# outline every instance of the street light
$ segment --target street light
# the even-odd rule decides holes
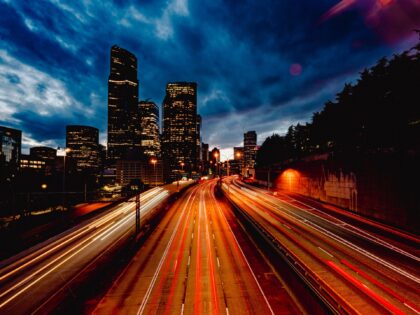
[[[182,174],[183,172],[185,163],[182,161],[179,162],[179,163],[182,169]],[[179,192],[179,182],[180,178],[182,175],[180,174],[179,178],[178,176],[177,187],[177,192]]]
[[[63,182],[62,186],[63,192],[63,200],[62,198],[63,205],[63,209],[64,211],[65,203],[65,199],[66,181],[66,158],[68,153],[72,151],[71,150],[70,148],[66,148],[64,149],[63,164]]]
[[[219,153],[218,152],[214,152],[213,156],[215,157],[216,169],[217,167],[216,172],[217,174],[220,178],[220,167],[218,159],[219,155]]]
[[[241,160],[239,165],[240,167],[239,172],[240,170],[240,176],[242,176],[243,172],[243,166],[244,168],[243,161],[244,160]],[[235,155],[238,160],[241,159],[242,155],[241,152],[236,152],[236,154]]]
[[[153,164],[155,176],[155,188],[157,185],[157,179],[156,166],[157,160],[156,158],[152,158],[150,161],[151,164]]]

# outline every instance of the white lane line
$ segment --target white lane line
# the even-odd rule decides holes
[[[420,314],[420,312],[418,311],[414,308],[409,305],[405,302],[403,304],[407,307],[414,311],[416,314]]]
[[[181,315],[185,314],[184,313],[184,303],[182,303],[181,311]]]
[[[190,200],[192,195],[193,195],[193,192],[191,192],[188,198],[175,227],[173,231],[169,241],[161,258],[151,282],[150,283],[147,291],[137,312],[137,315],[139,315],[143,313],[147,302],[153,289],[155,283],[162,267],[164,261],[169,251],[169,249],[176,234],[179,228],[180,224]]]
[[[319,212],[326,216],[331,217],[334,221],[330,221],[321,216],[311,212],[312,215],[328,223],[341,227],[348,232],[353,233],[385,247],[408,257],[419,262],[420,262],[420,257],[406,251],[398,247],[375,236],[364,230],[341,220],[316,208],[314,208],[304,203],[292,198],[289,198],[293,201],[297,201],[303,205]],[[303,211],[307,210],[284,200],[280,200],[276,198],[272,198],[271,196],[265,196],[265,191],[262,191],[262,195],[264,195],[264,198],[272,203],[275,201],[278,202],[283,202],[289,205],[289,206],[297,208]],[[268,199],[269,197],[274,200]]]
[[[187,264],[189,267],[190,263],[191,256],[188,257],[188,262]]]
[[[192,233],[191,236],[192,239],[194,239],[194,233]]]
[[[177,265],[178,261],[179,260],[176,260],[174,266],[174,270],[176,270]]]
[[[335,257],[327,251],[322,248],[318,246],[318,248],[326,254],[330,256],[331,257]]]
[[[368,257],[373,260],[406,277],[417,283],[420,283],[420,279],[417,277],[391,263],[364,249],[350,242],[311,221],[303,221],[304,217],[283,207],[282,213],[294,219],[299,219],[304,224],[313,228],[323,234],[333,239],[338,242],[346,245],[350,248]],[[274,205],[269,205],[277,210],[278,206]],[[290,205],[293,207],[300,208],[294,205]],[[267,201],[264,205],[267,206]],[[264,197],[264,199],[268,199]]]
[[[217,263],[219,270],[220,268],[220,262],[218,257],[215,259],[217,259]]]
[[[226,308],[226,314],[229,315],[229,311],[227,307]]]
[[[239,249],[256,283],[259,289],[259,290],[263,297],[269,309],[271,314],[275,314],[272,309],[270,304],[255,275],[243,251],[239,243],[224,214],[216,200],[214,196],[214,194],[211,194],[217,207],[219,212],[224,219],[229,229],[232,234]]]

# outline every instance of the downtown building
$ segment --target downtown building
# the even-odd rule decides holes
[[[99,144],[99,130],[96,128],[88,126],[76,125],[68,125],[66,128],[66,146],[69,150],[67,155],[75,164],[76,171],[96,171],[98,168],[100,151]]]
[[[50,175],[55,171],[55,167],[57,156],[57,150],[54,148],[49,147],[45,146],[36,146],[38,147],[34,147],[30,148],[30,155],[31,159],[44,161],[45,163],[45,173],[46,175]]]
[[[200,136],[198,128],[201,122],[197,113],[197,84],[193,82],[177,82],[173,83],[168,83],[166,87],[166,95],[163,102],[163,123],[162,146],[162,151],[166,168],[165,173],[165,178],[172,181],[178,179],[182,173],[186,173],[192,177],[199,171],[200,161],[200,151],[197,147],[201,146],[201,142],[199,143]]]
[[[257,148],[257,135],[255,131],[249,131],[244,134],[243,160],[243,165],[242,174],[245,176],[253,176],[255,173],[255,167]]]
[[[142,151],[146,156],[153,157],[160,157],[160,144],[159,121],[159,109],[157,105],[153,102],[149,101],[140,101],[139,104],[140,119],[141,141],[141,147]]]
[[[137,62],[136,56],[130,52],[124,49],[114,45],[111,49],[110,72],[108,83],[108,157],[110,164],[115,165],[116,161],[123,158],[127,152],[136,148],[140,149],[141,138],[139,118],[138,95]]]
[[[7,178],[15,177],[19,169],[19,163],[21,155],[21,151],[22,131],[16,129],[0,126],[0,180],[3,180]]]

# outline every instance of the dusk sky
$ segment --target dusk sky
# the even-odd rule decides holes
[[[336,0],[230,1],[212,0],[118,1],[108,2],[96,0],[77,1],[52,0],[48,1],[0,1],[0,124],[23,130],[23,150],[35,145],[64,146],[65,124],[85,124],[100,128],[102,144],[106,144],[107,106],[107,87],[110,47],[116,44],[134,53],[138,59],[139,94],[141,99],[153,99],[160,107],[164,96],[166,83],[170,81],[194,81],[198,83],[198,111],[203,116],[202,141],[225,149],[241,145],[244,131],[257,130],[259,144],[272,133],[284,133],[291,124],[309,121],[313,112],[321,109],[326,101],[334,98],[346,82],[353,82],[363,68],[373,65],[379,59],[411,47],[416,41],[417,36],[412,30],[420,27],[420,5],[418,0]]]

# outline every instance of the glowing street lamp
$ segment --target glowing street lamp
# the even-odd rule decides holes
[[[156,158],[152,158],[150,161],[151,164],[153,164],[155,176],[155,188],[157,185],[157,177],[156,168],[157,160]]]
[[[220,167],[218,159],[219,158],[219,154],[218,152],[214,152],[213,157],[214,155],[215,160],[216,168],[217,166],[217,171],[216,171],[218,176],[220,177]]]

